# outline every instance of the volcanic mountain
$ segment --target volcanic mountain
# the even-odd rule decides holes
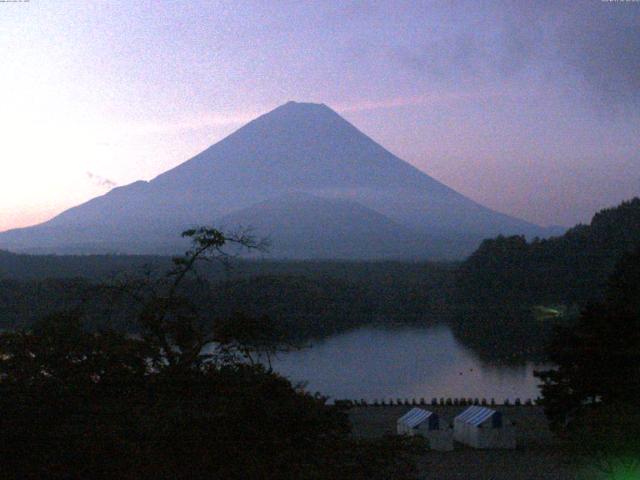
[[[271,236],[272,256],[292,258],[450,258],[469,253],[482,238],[503,234],[545,235],[545,230],[533,224],[490,210],[449,188],[389,152],[325,105],[289,102],[257,118],[191,159],[148,182],[141,181],[119,188],[71,209],[40,225],[0,233],[0,247],[15,251],[48,253],[174,253],[183,249],[178,239],[180,232],[194,225],[236,226],[254,227],[254,234]]]

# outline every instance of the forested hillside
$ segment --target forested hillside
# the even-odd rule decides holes
[[[452,283],[454,266],[445,264],[382,262],[281,262],[242,261],[232,264],[229,270],[218,264],[202,265],[200,280],[189,286],[188,294],[192,301],[213,320],[241,311],[257,316],[268,315],[287,326],[292,335],[302,337],[323,336],[377,320],[387,323],[413,322],[445,312]],[[0,329],[28,325],[52,311],[79,310],[90,313],[97,326],[109,321],[112,326],[122,326],[132,306],[123,298],[120,305],[121,315],[114,314],[113,303],[100,285],[119,284],[125,279],[144,279],[145,268],[160,274],[170,262],[166,257],[109,257],[105,256],[69,257],[8,255],[0,259],[0,268],[4,266],[5,278],[0,278]],[[55,265],[60,265],[58,278],[53,278]]]
[[[589,225],[577,225],[561,236],[542,240],[538,239],[528,242],[521,236],[499,237],[486,240],[460,267],[456,276],[457,303],[468,303],[495,304],[504,302],[531,304],[574,303],[580,305],[595,299],[603,292],[607,277],[612,271],[615,264],[623,255],[640,245],[640,198],[635,198],[614,208],[605,209],[595,214]]]

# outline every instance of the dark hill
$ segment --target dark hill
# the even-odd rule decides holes
[[[504,302],[529,303],[574,303],[583,304],[590,300],[595,300],[605,289],[608,277],[612,272],[615,265],[625,253],[632,251],[640,246],[640,198],[635,198],[614,208],[605,209],[595,214],[589,225],[577,225],[561,236],[529,242],[522,236],[499,237],[485,241],[461,266],[457,282],[460,301],[493,304]]]

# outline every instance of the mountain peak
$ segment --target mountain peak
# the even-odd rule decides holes
[[[289,101],[276,108],[300,109],[304,109],[321,108],[331,110],[327,105],[323,103],[303,102]]]
[[[447,187],[394,155],[324,104],[290,101],[255,119],[189,160],[148,182],[137,182],[68,210],[49,222],[23,231],[0,234],[0,246],[33,250],[66,251],[78,245],[88,245],[93,249],[126,248],[137,253],[154,253],[156,247],[170,244],[177,233],[194,225],[215,223],[217,219],[248,209],[258,212],[253,218],[259,219],[265,201],[269,203],[271,211],[287,212],[288,218],[277,219],[272,215],[273,222],[302,222],[296,210],[303,207],[309,218],[304,219],[304,224],[338,225],[312,212],[337,212],[347,202],[351,207],[341,210],[352,217],[361,216],[363,224],[375,213],[415,234],[448,239],[466,249],[472,243],[459,239],[469,237],[474,241],[501,233],[539,233],[538,227],[487,209]],[[293,190],[314,196],[276,199]],[[132,238],[145,247],[140,250],[132,250]],[[286,203],[287,209],[280,208],[281,202]]]
[[[336,112],[326,105],[322,103],[299,102],[293,101],[289,101],[259,117],[260,118],[270,118],[283,116],[294,120],[298,118],[328,117],[340,117]]]

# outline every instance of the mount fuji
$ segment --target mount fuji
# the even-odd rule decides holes
[[[324,104],[289,102],[257,118],[189,160],[148,182],[140,181],[118,188],[64,212],[42,224],[0,233],[0,247],[17,252],[46,253],[126,253],[167,254],[183,251],[179,233],[194,225],[210,225],[232,229],[240,225],[253,228],[256,235],[271,237],[271,256],[275,258],[395,259],[456,258],[470,253],[483,238],[500,234],[548,235],[547,229],[484,207],[441,183],[389,152]]]

